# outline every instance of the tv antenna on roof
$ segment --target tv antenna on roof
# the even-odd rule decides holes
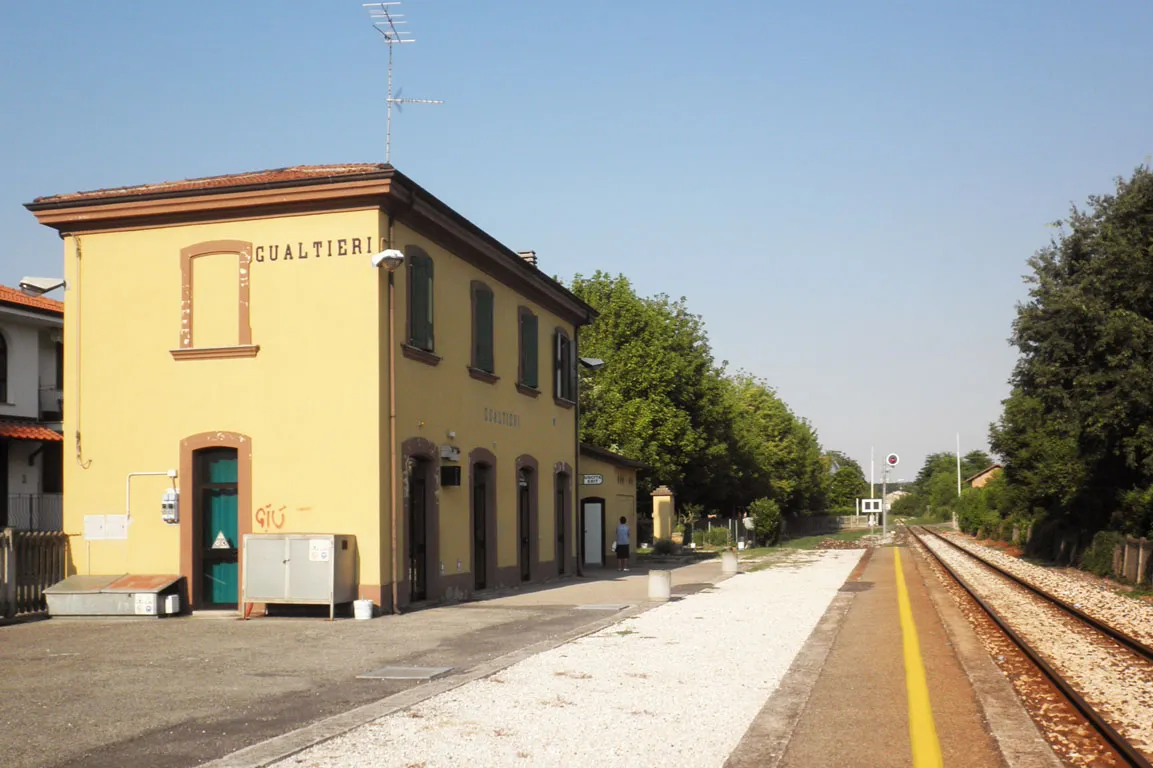
[[[443,104],[443,100],[411,99],[401,97],[402,89],[398,89],[394,97],[393,90],[393,49],[395,45],[415,42],[408,31],[403,31],[397,28],[408,23],[402,19],[404,15],[396,12],[401,3],[399,0],[368,3],[362,4],[368,11],[373,26],[382,36],[388,47],[388,89],[386,103],[386,163],[390,163],[391,133],[391,114],[393,104],[397,106],[398,111],[402,111],[403,104]]]

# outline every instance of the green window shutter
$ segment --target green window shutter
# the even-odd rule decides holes
[[[535,315],[525,314],[521,318],[521,353],[522,383],[528,387],[539,388],[538,363],[538,319]]]
[[[494,307],[493,294],[486,290],[477,290],[475,295],[474,308],[475,339],[474,364],[476,368],[490,373],[494,373],[494,345],[493,338],[494,330],[493,311]]]
[[[563,391],[562,386],[563,382],[562,347],[562,336],[558,333],[554,333],[553,340],[553,367],[554,395],[559,398],[563,396]]]
[[[410,293],[409,319],[411,336],[410,341],[412,346],[429,351],[433,351],[433,308],[432,304],[433,288],[433,275],[431,259],[424,255],[419,254],[412,257],[410,275],[412,282]]]
[[[568,365],[568,380],[569,384],[568,391],[568,400],[575,402],[577,399],[577,388],[578,364],[576,342],[570,338],[568,341],[569,354]]]

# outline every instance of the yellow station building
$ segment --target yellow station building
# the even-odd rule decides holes
[[[76,574],[170,574],[183,576],[188,604],[196,609],[238,605],[245,533],[324,533],[354,535],[358,592],[386,609],[426,600],[458,599],[482,589],[574,573],[581,544],[574,500],[578,467],[576,376],[578,332],[596,316],[594,310],[536,267],[535,254],[513,252],[387,164],[302,167],[38,198],[27,206],[42,223],[61,233],[65,258],[65,530],[70,536],[71,565]]]

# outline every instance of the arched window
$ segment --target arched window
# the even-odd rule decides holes
[[[434,276],[434,267],[432,259],[420,247],[408,246],[405,250],[407,261],[408,307],[408,344],[414,348],[428,352],[434,352],[434,304],[433,300]]]
[[[7,343],[3,334],[0,334],[0,403],[4,403],[8,402],[7,380],[8,380],[8,360]]]
[[[246,241],[218,240],[198,243],[181,249],[181,320],[179,348],[170,351],[176,360],[251,357],[259,352],[259,346],[253,344],[250,320],[250,271],[252,244]]]

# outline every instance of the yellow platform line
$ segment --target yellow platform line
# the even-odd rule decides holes
[[[909,728],[914,768],[943,768],[943,759],[933,717],[925,671],[919,645],[918,637],[901,563],[900,549],[894,548],[898,605],[902,634],[909,717]]]

